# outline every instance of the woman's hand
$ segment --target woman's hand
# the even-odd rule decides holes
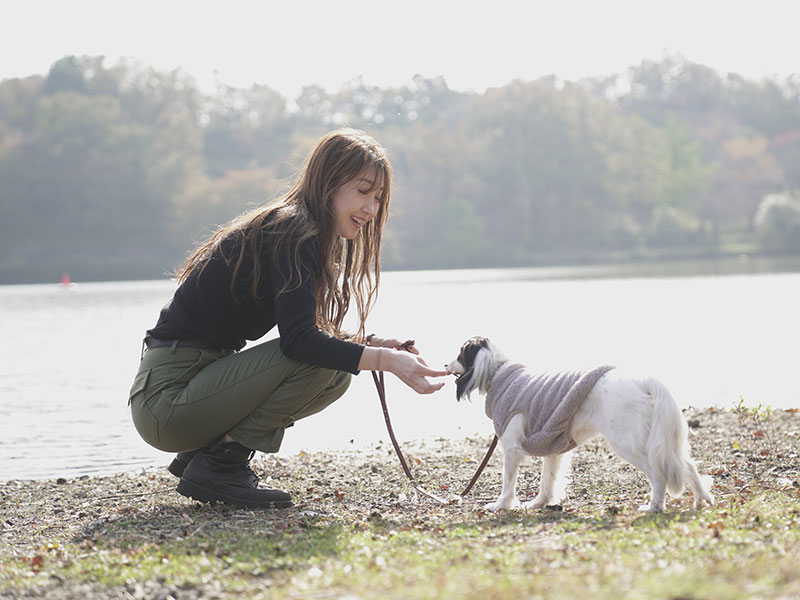
[[[418,355],[418,351],[412,346],[409,351],[381,350],[386,356],[380,357],[384,359],[388,358],[383,369],[391,372],[412,389],[420,394],[430,394],[442,388],[446,382],[432,383],[426,378],[431,377],[441,377],[447,375],[447,371],[431,369],[420,356],[413,356],[408,353],[414,351]]]
[[[441,377],[447,375],[447,371],[431,369],[419,355],[413,345],[409,345],[408,350],[397,350],[383,346],[377,347],[370,345],[364,349],[359,365],[359,370],[387,371],[392,373],[417,393],[422,394],[429,394],[439,390],[444,386],[444,382],[434,383],[429,382],[427,377]],[[389,342],[398,340],[385,340]],[[403,347],[402,343],[397,345]]]

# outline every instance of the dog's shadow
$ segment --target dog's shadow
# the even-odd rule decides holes
[[[536,528],[563,525],[571,531],[593,531],[625,529],[629,527],[666,527],[673,523],[690,521],[697,515],[695,511],[678,508],[656,513],[640,513],[637,508],[614,503],[603,508],[584,511],[578,506],[553,505],[538,509],[515,509],[492,512],[478,508],[474,509],[478,516],[477,521],[462,521],[449,524],[453,528],[466,527],[478,523],[484,527],[502,528],[508,526]]]

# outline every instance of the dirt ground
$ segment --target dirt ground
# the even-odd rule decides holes
[[[323,515],[347,526],[377,519],[398,524],[431,525],[465,517],[464,512],[479,511],[500,492],[502,454],[499,447],[473,491],[462,501],[454,500],[475,472],[491,438],[474,437],[461,440],[441,440],[403,444],[403,451],[416,478],[426,489],[450,501],[444,505],[418,494],[409,484],[388,439],[367,451],[336,451],[279,457],[260,455],[253,460],[253,468],[267,485],[292,492],[295,507],[281,511],[251,511],[222,506],[203,506],[175,493],[176,479],[162,468],[102,477],[32,481],[14,480],[0,483],[0,557],[10,560],[38,555],[48,544],[73,545],[99,544],[103,537],[114,533],[114,524],[138,514],[148,516],[139,520],[136,533],[143,542],[193,534],[194,528],[224,528],[227,523],[248,523],[254,531],[299,526],[311,515]],[[752,487],[783,488],[800,486],[800,410],[735,413],[728,409],[688,410],[684,414],[690,426],[690,449],[701,473],[714,477],[713,493],[720,499],[731,494],[741,494]],[[633,510],[648,500],[649,486],[642,474],[613,455],[600,438],[576,450],[573,462],[573,480],[567,501],[558,510],[577,511],[598,507],[614,512]],[[157,598],[157,589],[114,589],[87,584],[68,588],[49,598]],[[518,486],[521,501],[536,495],[539,476],[536,459],[523,466]],[[0,598],[44,597],[58,589],[58,580],[52,586],[24,591],[3,591],[0,584]],[[667,510],[691,507],[691,491],[679,498],[668,500]],[[205,597],[201,595],[183,594],[182,597]]]

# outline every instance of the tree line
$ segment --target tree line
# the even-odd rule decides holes
[[[132,60],[107,65],[103,57],[67,56],[53,64],[47,75],[0,81],[0,283],[54,281],[66,270],[76,279],[160,278],[181,262],[189,249],[217,226],[285,191],[317,137],[339,125],[364,129],[388,147],[396,178],[391,218],[385,236],[384,269],[514,266],[740,252],[800,252],[800,76],[752,81],[671,56],[643,63],[613,77],[566,82],[553,77],[514,82],[479,94],[453,91],[442,78],[415,77],[405,86],[381,89],[353,79],[335,93],[310,84],[293,100],[262,84],[243,89],[221,86],[212,94],[202,93],[189,75],[180,71],[162,72]]]

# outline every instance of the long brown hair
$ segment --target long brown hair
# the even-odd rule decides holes
[[[351,129],[340,129],[329,133],[319,140],[309,155],[293,187],[284,197],[240,216],[221,228],[206,242],[196,249],[177,271],[178,282],[182,282],[196,269],[203,269],[214,251],[223,240],[231,240],[233,250],[226,259],[235,263],[231,280],[231,294],[237,299],[236,283],[240,275],[252,283],[251,292],[257,300],[262,267],[259,260],[264,243],[270,244],[272,260],[276,261],[281,250],[288,249],[291,258],[286,287],[275,292],[280,294],[297,287],[303,282],[299,254],[302,243],[312,237],[318,237],[319,253],[319,271],[315,273],[316,321],[320,330],[342,337],[342,323],[353,299],[358,312],[359,326],[354,338],[363,341],[365,321],[375,301],[380,280],[380,249],[382,232],[388,217],[392,178],[392,169],[384,149],[372,138],[363,132]],[[374,178],[374,189],[383,188],[376,217],[365,224],[354,239],[339,238],[336,227],[331,197],[338,188],[365,172]],[[239,273],[243,265],[252,265],[252,273]]]

